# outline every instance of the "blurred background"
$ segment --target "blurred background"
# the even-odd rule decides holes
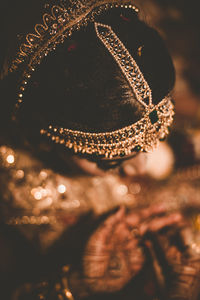
[[[172,56],[176,71],[176,85],[174,91],[174,97],[176,110],[175,127],[173,132],[170,138],[170,142],[173,146],[173,150],[176,156],[176,167],[182,167],[199,163],[200,157],[200,84],[200,22],[198,6],[198,1],[194,0],[190,1],[180,0],[136,0],[135,3],[141,10],[143,19],[158,30],[162,36]]]

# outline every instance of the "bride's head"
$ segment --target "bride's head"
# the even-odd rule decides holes
[[[36,45],[25,58],[25,62],[18,66],[18,73],[24,74],[20,78],[17,90],[17,102],[15,115],[20,131],[32,145],[44,145],[63,154],[76,153],[91,160],[101,161],[109,165],[113,161],[126,159],[141,151],[147,151],[155,145],[158,140],[166,135],[173,116],[173,108],[170,97],[166,99],[173,87],[175,75],[172,62],[163,41],[157,32],[139,19],[137,9],[130,5],[119,5],[119,1],[113,1],[112,5],[101,4],[105,1],[97,1],[93,4],[85,0],[81,7],[77,6],[68,11],[68,22],[77,26],[67,25],[63,8],[57,14],[55,6],[53,12],[55,18],[49,26],[49,31],[45,33],[46,44],[59,34],[61,29],[68,26],[65,36],[52,45],[55,50],[46,52],[43,39],[34,41]],[[171,112],[162,111],[161,105],[166,107]],[[84,25],[79,25],[78,21],[83,21]],[[36,64],[36,56],[40,57]]]

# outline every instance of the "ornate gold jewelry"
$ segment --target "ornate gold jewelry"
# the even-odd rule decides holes
[[[86,26],[89,22],[94,21],[95,16],[99,15],[103,11],[107,10],[111,8],[128,8],[133,9],[137,14],[140,10],[133,5],[132,5],[131,1],[118,0],[82,1],[78,0],[74,1],[72,0],[68,0],[71,4],[67,9],[64,4],[56,5],[52,6],[49,13],[45,13],[43,16],[43,24],[36,24],[34,33],[29,33],[26,37],[26,41],[20,47],[19,51],[16,56],[11,65],[10,71],[13,71],[17,69],[19,65],[26,61],[29,56],[28,66],[30,67],[34,64],[39,64],[43,57],[47,55],[50,51],[55,50],[54,48],[61,43],[72,34],[72,32],[78,29],[79,30],[81,26]]]
[[[116,0],[88,1],[74,1],[70,0],[71,5],[67,10],[64,5],[59,6],[55,5],[51,8],[50,14],[43,14],[43,24],[37,24],[35,27],[35,33],[26,35],[26,43],[22,44],[16,58],[10,67],[10,71],[17,69],[19,65],[24,63],[25,67],[16,105],[16,110],[14,116],[16,119],[16,113],[23,101],[24,93],[32,74],[45,56],[46,56],[67,38],[71,36],[73,31],[78,30],[90,22],[94,22],[96,31],[98,37],[110,53],[126,78],[130,85],[139,103],[145,107],[145,115],[137,122],[131,125],[115,131],[102,133],[90,133],[65,129],[52,125],[41,130],[41,134],[49,137],[57,143],[63,144],[68,148],[72,149],[76,152],[95,155],[110,159],[114,157],[128,155],[133,152],[144,151],[149,151],[156,145],[158,140],[164,138],[168,133],[168,127],[172,124],[174,112],[174,107],[169,96],[165,97],[157,106],[153,105],[152,100],[152,92],[137,64],[121,41],[113,31],[111,27],[105,24],[95,23],[95,17],[103,11],[113,8],[119,7],[132,9],[137,13],[138,9],[129,2]]]
[[[70,0],[71,5],[68,9],[63,5],[53,5],[50,12],[43,15],[43,24],[36,24],[35,29],[35,33],[29,33],[26,37],[26,41],[21,45],[18,53],[17,54],[10,67],[10,72],[15,71],[21,65],[25,64],[25,69],[22,75],[22,79],[20,84],[13,116],[14,121],[16,118],[16,114],[23,102],[24,94],[33,73],[37,67],[41,62],[50,52],[55,51],[58,45],[64,43],[65,39],[69,38],[72,34],[72,32],[79,30],[90,22],[94,22],[96,16],[109,9],[116,8],[122,8],[131,9],[138,13],[139,11],[130,1],[122,0],[121,1],[117,0],[85,1],[76,1]]]
[[[159,139],[164,139],[169,132],[169,127],[173,120],[174,111],[173,110],[174,107],[170,97],[166,97],[157,105],[148,110],[143,118],[134,124],[115,131],[102,133],[89,133],[62,128],[50,125],[48,129],[42,129],[40,134],[45,135],[55,142],[64,145],[68,148],[73,149],[75,153],[79,152],[84,154],[94,155],[111,159],[117,156],[122,156],[128,155],[134,152],[144,151],[149,152],[156,146]]]
[[[100,39],[113,57],[118,65],[125,76],[138,100],[141,104],[147,108],[152,106],[152,93],[150,88],[142,73],[139,68],[137,64],[128,51],[124,45],[120,40],[116,34],[115,34],[110,26],[99,23],[95,23],[95,27],[98,38]]]
[[[144,117],[137,122],[131,125],[116,131],[101,133],[90,133],[61,128],[56,126],[50,125],[48,129],[42,129],[41,134],[49,137],[57,143],[63,144],[68,148],[73,149],[75,153],[79,152],[80,153],[100,156],[111,159],[118,156],[130,155],[133,152],[144,151],[149,152],[156,146],[159,139],[163,139],[168,133],[168,129],[172,123],[174,112],[174,107],[169,96],[165,98],[156,106],[152,104],[152,92],[139,67],[117,35],[115,34],[110,26],[99,23],[94,23],[96,31],[98,37],[111,54],[129,83],[139,103],[140,103],[144,106],[146,111]]]

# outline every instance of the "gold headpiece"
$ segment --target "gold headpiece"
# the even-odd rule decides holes
[[[19,85],[19,90],[17,94],[17,101],[14,112],[13,119],[16,119],[16,114],[23,102],[24,94],[33,73],[41,62],[50,52],[55,51],[58,45],[64,43],[65,40],[71,36],[74,31],[76,31],[92,22],[94,22],[96,17],[102,13],[102,12],[112,8],[128,8],[138,13],[139,10],[130,1],[124,0],[100,0],[96,1],[92,0],[68,0],[68,8],[65,7],[64,0],[62,0],[60,6],[56,5],[51,6],[50,12],[43,15],[43,24],[36,24],[34,33],[30,33],[26,35],[25,42],[20,46],[19,50],[11,64],[9,71],[12,72],[16,70],[21,66],[24,66],[21,82]]]
[[[117,35],[113,31],[111,27],[107,25],[95,22],[95,16],[102,12],[102,10],[108,9],[114,7],[119,7],[132,8],[135,12],[139,12],[137,8],[129,3],[125,3],[117,1],[112,1],[109,3],[100,3],[106,1],[99,1],[97,5],[93,4],[89,9],[82,4],[82,10],[79,6],[80,17],[74,16],[75,22],[71,10],[71,14],[63,7],[53,6],[52,11],[52,16],[44,14],[43,19],[45,25],[36,25],[35,29],[39,36],[41,30],[45,31],[44,37],[41,34],[41,43],[37,43],[39,37],[31,33],[27,37],[28,44],[23,44],[20,50],[19,58],[14,61],[11,70],[15,69],[18,64],[22,63],[25,56],[28,61],[24,74],[24,78],[20,90],[18,102],[16,108],[18,109],[23,100],[23,93],[30,77],[35,68],[48,53],[56,48],[56,45],[62,43],[66,37],[70,36],[73,30],[78,30],[81,26],[85,25],[89,22],[94,22],[95,29],[98,37],[110,53],[126,78],[136,97],[137,101],[145,107],[145,114],[139,121],[131,125],[115,131],[100,133],[91,133],[71,130],[52,125],[47,128],[41,130],[41,134],[51,138],[55,143],[63,144],[68,148],[73,149],[75,153],[83,153],[111,159],[118,156],[130,155],[133,152],[143,151],[150,152],[156,145],[159,139],[163,139],[169,133],[168,130],[173,121],[174,109],[170,96],[165,97],[159,104],[154,105],[152,101],[152,92],[139,67]],[[49,27],[47,24],[47,20],[52,23]]]

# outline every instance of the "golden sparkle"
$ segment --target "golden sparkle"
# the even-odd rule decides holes
[[[62,184],[61,183],[58,187],[58,189],[57,189],[60,194],[64,194],[66,191],[66,186]]]
[[[7,156],[6,160],[9,164],[13,164],[15,161],[14,155],[11,154]]]

